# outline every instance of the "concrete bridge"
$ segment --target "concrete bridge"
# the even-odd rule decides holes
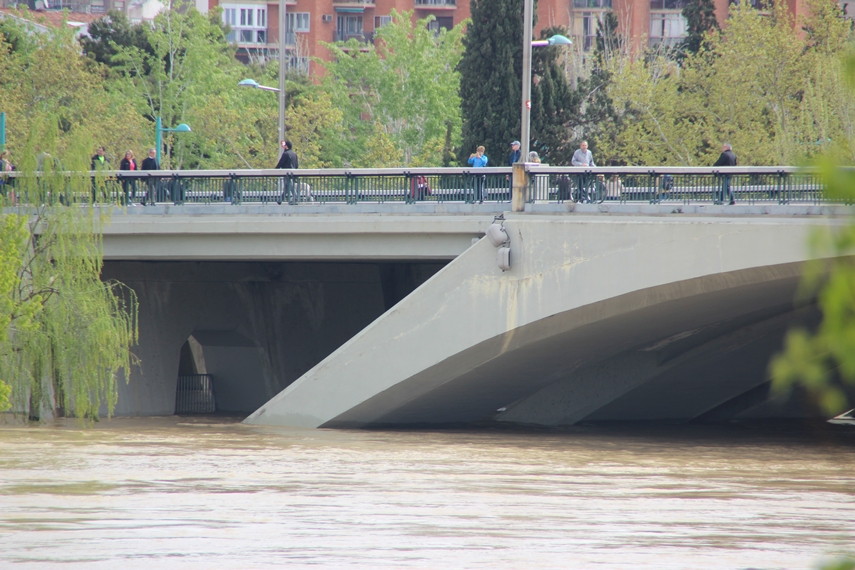
[[[792,300],[808,253],[805,246],[809,232],[843,222],[840,209],[803,206],[528,205],[526,212],[504,212],[504,227],[510,238],[510,271],[497,266],[497,249],[482,235],[508,204],[407,206],[361,204],[354,206],[207,207],[167,206],[131,209],[115,215],[105,234],[105,277],[122,280],[136,291],[140,301],[140,367],[121,388],[117,415],[173,414],[178,374],[212,373],[218,410],[249,414],[249,423],[319,427],[462,424],[489,420],[567,426],[582,421],[664,420],[679,421],[800,416],[811,413],[800,397],[771,395],[765,367],[790,325],[814,326],[819,319],[815,306],[795,307]]]

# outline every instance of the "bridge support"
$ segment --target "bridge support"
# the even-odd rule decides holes
[[[687,421],[719,408],[765,383],[767,358],[778,349],[786,327],[795,322],[810,324],[816,313],[794,311],[792,300],[807,253],[805,245],[811,229],[830,223],[826,219],[665,217],[661,218],[507,215],[504,225],[514,243],[512,269],[503,273],[496,265],[494,248],[483,239],[246,419],[247,423],[317,427],[452,424],[493,419],[561,426],[585,420],[641,419]],[[805,413],[769,403],[760,415]]]

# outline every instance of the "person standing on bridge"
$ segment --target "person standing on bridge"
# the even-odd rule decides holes
[[[476,168],[486,167],[488,163],[488,157],[484,155],[485,150],[485,146],[478,146],[475,153],[471,154],[468,160],[468,164]],[[484,194],[485,176],[475,176],[475,195],[474,199],[481,203],[483,203]]]
[[[277,169],[298,169],[298,159],[290,140],[286,140],[282,142],[284,150],[276,166]],[[287,195],[289,204],[295,204],[297,200],[293,182],[290,178],[281,180],[282,190],[279,200],[277,200],[277,204],[281,204],[285,200]]]
[[[583,140],[580,144],[580,148],[575,151],[571,160],[572,166],[592,167],[596,167],[591,151],[589,150],[587,141]],[[587,177],[582,173],[577,176],[577,193],[574,199],[578,202],[583,202],[586,198],[586,192],[585,188],[587,183]]]
[[[732,150],[732,146],[728,143],[724,143],[722,147],[722,152],[720,156],[713,166],[715,167],[722,166],[737,166],[737,158],[735,154]],[[729,199],[728,205],[735,205],[734,195],[731,186],[731,174],[723,174],[722,181],[721,195],[716,198],[715,203],[722,204],[726,193]]]
[[[148,156],[142,161],[141,170],[146,171],[155,171],[160,169],[159,165],[156,158],[156,148],[150,148],[148,152]],[[158,180],[151,178],[146,179],[148,189],[143,204],[144,205],[149,203],[153,205],[157,202],[157,190]]]

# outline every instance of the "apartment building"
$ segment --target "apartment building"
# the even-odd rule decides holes
[[[391,22],[391,11],[414,11],[414,20],[432,15],[436,18],[430,25],[433,29],[450,28],[469,17],[469,0],[286,0],[286,50],[289,66],[305,73],[319,74],[323,71],[310,61],[313,56],[327,61],[332,55],[320,42],[346,41],[353,38],[366,46],[374,41],[374,31]],[[279,48],[279,3],[260,0],[210,0],[209,7],[220,6],[223,19],[233,29],[229,38],[238,45],[237,57],[244,61],[278,58]]]
[[[286,48],[290,65],[306,73],[319,74],[324,73],[310,58],[330,59],[330,53],[319,42],[346,41],[353,37],[366,46],[373,42],[375,30],[390,22],[392,8],[399,12],[413,10],[415,20],[431,15],[436,18],[430,25],[435,29],[453,27],[470,16],[470,0],[286,0],[287,36]],[[682,13],[686,0],[538,0],[538,19],[535,34],[545,27],[562,26],[570,30],[576,48],[583,56],[594,48],[598,23],[610,9],[618,16],[620,33],[630,41],[634,51],[661,45],[671,46],[679,43],[687,35],[687,25]],[[238,57],[246,62],[254,58],[278,58],[279,3],[262,0],[208,0],[210,8],[218,4],[222,8],[224,21],[232,27],[231,39],[239,45]],[[716,15],[721,23],[726,19],[730,5],[742,1],[749,1],[759,6],[761,0],[714,0]],[[797,17],[803,15],[806,9],[805,0],[786,0],[789,9]],[[855,0],[839,0],[851,19]]]
[[[290,66],[308,74],[323,74],[321,67],[311,61],[312,56],[327,61],[332,55],[320,42],[346,41],[352,37],[365,46],[373,43],[376,30],[390,22],[392,9],[400,12],[412,10],[414,20],[433,15],[436,19],[429,25],[435,29],[452,27],[470,17],[470,0],[286,0],[286,54]],[[562,26],[570,31],[575,47],[583,56],[594,48],[598,23],[610,9],[618,16],[620,33],[631,42],[633,50],[679,43],[687,33],[687,26],[681,12],[687,0],[537,0],[538,19],[535,34],[545,27]],[[230,38],[238,47],[238,58],[245,61],[279,58],[279,0],[191,0],[199,11],[206,12],[217,5],[221,8],[223,21],[231,26]],[[165,0],[26,0],[31,4],[49,5],[53,8],[66,8],[74,12],[100,13],[110,9],[125,11],[135,21],[150,19]],[[763,0],[714,0],[716,15],[721,23],[726,19],[730,5],[742,1],[748,1],[759,7]],[[784,0],[795,17],[804,15],[807,8],[804,0]],[[849,18],[855,16],[855,0],[838,0]],[[21,0],[0,0],[5,5]]]

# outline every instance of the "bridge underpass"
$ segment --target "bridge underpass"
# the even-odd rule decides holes
[[[248,415],[386,311],[443,266],[446,262],[322,262],[270,261],[266,262],[105,261],[104,278],[116,279],[130,286],[138,294],[140,343],[135,350],[141,365],[133,370],[130,383],[120,382],[116,415],[172,415],[176,402],[176,382],[179,374],[212,374],[218,410]],[[193,343],[200,358],[190,357],[189,345]]]
[[[610,216],[566,216],[513,214],[504,223],[510,237],[512,268],[503,273],[496,264],[496,249],[486,240],[480,241],[245,420],[250,423],[315,427],[355,427],[460,424],[490,420],[546,425],[570,425],[583,421],[663,420],[676,421],[802,416],[814,413],[801,400],[776,397],[768,391],[767,363],[791,325],[814,326],[819,319],[814,306],[797,308],[792,304],[807,252],[805,244],[811,229],[838,222],[821,218],[770,217]]]

